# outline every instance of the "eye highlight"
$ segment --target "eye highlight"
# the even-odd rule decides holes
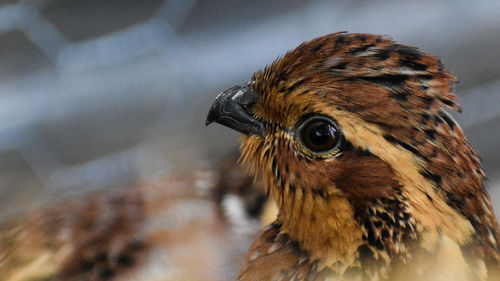
[[[307,119],[299,125],[297,132],[299,139],[303,146],[312,152],[317,153],[327,153],[332,151],[338,147],[341,139],[341,133],[336,124],[330,118],[322,116],[314,116]]]

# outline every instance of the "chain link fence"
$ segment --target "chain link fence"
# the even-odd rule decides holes
[[[220,128],[204,129],[204,117],[212,100],[220,90],[247,80],[253,72],[301,42],[323,34],[339,31],[366,32],[392,35],[398,42],[417,46],[442,58],[446,66],[462,81],[456,92],[465,111],[456,117],[481,155],[490,179],[490,186],[496,205],[500,206],[500,118],[500,1],[442,1],[423,4],[415,1],[284,1],[268,1],[124,0],[46,0],[14,1],[0,3],[0,210],[3,217],[38,204],[95,190],[120,187],[144,178],[151,178],[166,170],[202,165],[236,148],[236,134]]]

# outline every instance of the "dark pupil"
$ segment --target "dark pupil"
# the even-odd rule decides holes
[[[323,120],[314,120],[307,124],[306,124],[301,136],[303,140],[305,145],[310,149],[317,152],[326,151],[332,149],[336,145],[337,141],[337,136],[338,132],[335,127],[331,124]]]

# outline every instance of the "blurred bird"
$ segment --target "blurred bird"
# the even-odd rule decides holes
[[[235,157],[228,157],[213,169],[196,169],[186,172],[171,173],[155,182],[143,183],[109,192],[102,192],[45,206],[13,219],[0,225],[0,280],[7,281],[62,280],[68,281],[91,280],[167,280],[172,281],[195,280],[231,280],[238,273],[239,263],[262,224],[261,220],[268,216],[273,217],[272,206],[259,183],[255,183],[242,167],[235,165]],[[266,218],[268,224],[274,219]]]
[[[207,123],[217,122],[243,133],[241,147],[241,158],[252,166],[254,173],[262,175],[267,191],[280,208],[278,218],[264,230],[250,248],[245,265],[237,280],[500,280],[499,229],[485,185],[485,177],[478,157],[459,126],[443,108],[461,110],[452,91],[456,79],[445,70],[440,60],[413,47],[397,44],[387,37],[365,34],[334,33],[302,44],[254,74],[250,82],[226,90],[217,97],[208,114]]]

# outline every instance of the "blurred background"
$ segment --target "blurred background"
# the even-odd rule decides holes
[[[166,172],[210,165],[211,161],[229,154],[237,148],[237,134],[220,126],[204,127],[206,113],[215,96],[222,90],[248,80],[253,73],[305,40],[336,31],[365,32],[390,35],[398,42],[416,46],[441,58],[445,64],[461,81],[456,92],[464,109],[463,114],[454,114],[481,155],[489,180],[489,185],[496,209],[500,211],[500,8],[500,1],[358,1],[240,0],[236,1],[218,0],[36,0],[28,1],[2,0],[0,4],[0,219],[39,205],[100,190],[107,190],[129,185],[142,180],[154,180]]]

